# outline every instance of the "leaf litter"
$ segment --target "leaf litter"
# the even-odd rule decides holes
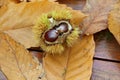
[[[0,59],[0,66],[3,72],[4,72],[8,79],[12,80],[15,79],[25,80],[25,78],[31,80],[36,80],[42,71],[41,67],[39,62],[32,58],[32,57],[29,53],[25,48],[33,47],[31,46],[35,45],[35,43],[32,36],[30,36],[32,32],[30,28],[33,26],[36,21],[37,17],[38,17],[42,14],[49,12],[55,9],[56,8],[58,9],[63,8],[67,8],[71,10],[72,10],[72,9],[63,4],[59,4],[55,2],[42,1],[38,2],[40,0],[30,0],[34,2],[29,3],[25,1],[25,2],[20,3],[16,4],[17,3],[8,4],[7,2],[5,3],[1,0],[0,3],[3,3],[1,4],[0,5],[0,16],[0,30],[5,32],[4,33],[0,32],[0,37],[2,42],[1,46]],[[95,43],[94,45],[93,35],[89,35],[100,31],[106,29],[108,24],[107,25],[108,16],[109,12],[110,12],[109,19],[109,29],[120,43],[119,30],[119,21],[118,17],[119,11],[119,2],[114,8],[112,11],[113,5],[119,0],[87,0],[86,6],[84,7],[83,11],[88,14],[88,16],[84,21],[82,25],[83,33],[88,35],[90,36],[85,36],[80,39],[70,48],[66,48],[65,52],[61,55],[51,55],[47,54],[43,61],[45,71],[45,75],[42,80],[46,79],[51,80],[67,80],[80,79],[89,80],[92,72],[93,57],[95,49]],[[81,12],[73,10],[75,21],[76,24],[81,24],[79,23],[83,20],[79,20],[79,15]],[[31,67],[26,64],[31,63],[34,65]],[[14,52],[16,55],[11,54],[14,48]],[[13,70],[12,74],[8,73],[12,70]],[[15,59],[18,59],[18,63],[17,63]],[[15,76],[16,72],[19,76]],[[114,24],[116,28],[117,29],[114,28],[113,30]],[[19,39],[20,34],[21,36],[20,41]],[[24,59],[26,61],[21,61]],[[3,6],[3,5],[7,5],[8,6]],[[50,10],[49,6],[50,7],[52,8]],[[21,44],[25,46],[21,46],[21,45]],[[13,39],[9,38],[12,37]],[[24,43],[27,42],[28,40],[28,43]],[[12,77],[10,76],[14,76],[15,77]],[[29,29],[28,30],[28,31],[25,30]],[[39,66],[39,68],[36,67]],[[42,5],[44,4],[45,6]],[[40,9],[38,10],[35,9]],[[14,24],[13,22],[14,19]],[[119,32],[117,33],[114,32]],[[7,50],[8,52],[5,51]]]

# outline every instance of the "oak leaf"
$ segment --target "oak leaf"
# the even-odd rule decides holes
[[[108,20],[108,24],[109,24],[108,28],[110,31],[115,37],[119,44],[120,44],[120,2],[118,3],[114,6],[114,9],[110,12]]]
[[[33,41],[33,35],[31,35],[32,32],[30,28],[29,31],[26,32],[25,31],[23,31],[25,34],[23,35],[23,34],[21,34],[22,33],[22,29],[21,32],[19,30],[20,34],[19,33],[17,34],[17,32],[18,30],[15,29],[21,29],[22,28],[30,27],[31,28],[31,26],[34,26],[34,25],[39,16],[40,17],[42,14],[48,13],[54,10],[57,9],[59,10],[59,9],[67,9],[71,11],[73,16],[72,18],[74,24],[79,24],[86,16],[81,11],[73,10],[70,7],[68,7],[66,5],[58,4],[57,2],[49,2],[49,1],[46,1],[44,0],[44,1],[40,1],[40,2],[38,2],[36,1],[36,2],[29,2],[27,3],[27,2],[23,2],[18,4],[11,4],[0,9],[0,12],[2,11],[2,13],[0,13],[0,30],[5,31],[7,32],[8,31],[9,32],[9,30],[11,30],[10,32],[11,32],[10,37],[12,35],[13,38],[17,37],[16,38],[18,38],[19,39],[19,36],[21,36],[21,40],[18,40],[21,44],[23,44],[24,46],[28,48],[30,47],[33,47],[34,45],[36,45],[35,41]],[[16,30],[16,34],[13,33],[13,34],[12,34],[12,29],[15,32],[15,30]],[[19,35],[19,36],[16,36],[16,34]],[[26,41],[27,43],[23,42]],[[24,38],[27,40],[24,40]],[[30,43],[30,44],[27,44],[27,43]],[[13,37],[14,35],[15,37]],[[25,38],[25,36],[27,37]],[[31,45],[32,43],[33,45]],[[38,47],[37,45],[36,47]],[[32,39],[32,40],[29,40]],[[29,42],[32,41],[32,42]],[[22,37],[22,36],[24,36]],[[17,40],[15,39],[15,40]],[[30,34],[29,34],[30,33]],[[9,34],[8,34],[9,35]],[[23,43],[24,43],[24,44]]]
[[[0,68],[4,73],[8,79],[9,80],[38,80],[38,78],[40,75],[42,71],[42,66],[37,59],[32,56],[23,46],[16,42],[7,35],[7,34],[0,32]]]
[[[83,32],[88,35],[91,34],[93,34],[102,30],[106,29],[107,27],[108,14],[113,7],[113,5],[119,0],[87,0],[86,4],[83,10],[85,13],[89,15],[84,21],[83,23],[84,29],[83,27]]]
[[[94,53],[95,45],[92,34],[91,36],[86,36],[81,39],[77,39],[79,40],[72,46],[74,47],[68,48],[67,48],[63,54],[59,55],[52,55],[46,54],[46,56],[43,61],[44,63],[44,65],[46,77],[49,80],[90,80],[91,73],[92,71],[93,57]]]

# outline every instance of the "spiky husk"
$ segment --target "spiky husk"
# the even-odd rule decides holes
[[[46,53],[53,54],[61,54],[64,50],[64,46],[61,44],[48,45],[44,43],[44,42],[41,38],[40,40],[40,46]]]
[[[34,36],[36,40],[36,43],[39,44],[40,44],[41,35],[42,35],[44,31],[46,31],[49,27],[50,23],[47,17],[47,14],[43,14],[40,18],[39,17],[35,25],[32,30],[33,30]]]
[[[74,29],[71,33],[71,35],[70,33],[66,40],[67,46],[70,47],[72,46],[79,37],[80,30],[78,28],[74,28]]]
[[[50,16],[56,20],[70,20],[72,17],[71,13],[67,10],[58,10],[60,11],[56,10],[52,12],[47,14],[42,15],[37,21],[35,26],[33,28],[33,32],[34,32],[37,43],[37,45],[38,43],[40,47],[46,52],[50,54],[60,54],[64,51],[66,46],[70,46],[68,47],[72,46],[73,43],[78,39],[79,35],[79,30],[77,28],[73,29],[73,30],[67,37],[65,41],[65,43],[61,44],[51,44],[53,45],[46,44],[42,36],[45,31],[51,28],[50,24],[51,24],[48,17]]]
[[[56,20],[67,20],[72,18],[72,16],[70,12],[71,11],[69,11],[65,9],[61,10],[56,10],[51,13],[52,17]]]

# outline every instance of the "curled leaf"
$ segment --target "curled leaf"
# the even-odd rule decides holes
[[[81,39],[77,39],[79,40],[73,45],[74,46],[70,48],[66,48],[66,50],[62,53],[64,54],[58,55],[53,55],[47,54],[43,61],[44,61],[44,65],[46,77],[49,80],[90,80],[90,78],[92,70],[93,58],[95,46],[92,34],[91,36],[86,36]]]
[[[0,67],[3,73],[5,74],[8,79],[9,80],[37,80],[41,73],[42,69],[42,65],[40,65],[38,60],[35,58],[26,50],[25,49],[23,46],[16,42],[7,35],[1,32],[0,33]]]
[[[120,2],[118,3],[114,6],[114,9],[110,12],[108,20],[109,27],[108,28],[110,31],[115,37],[119,44],[120,44]]]
[[[108,14],[113,7],[113,5],[119,0],[87,0],[86,6],[84,7],[83,11],[89,15],[84,21],[83,23],[84,29],[83,27],[83,32],[88,35],[91,34],[93,34],[102,30],[106,29],[107,27]]]

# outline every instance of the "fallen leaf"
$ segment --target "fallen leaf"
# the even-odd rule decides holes
[[[95,45],[92,34],[91,36],[86,36],[81,39],[78,40],[73,46],[74,47],[68,48],[67,48],[63,54],[59,55],[52,55],[46,54],[46,56],[43,61],[44,61],[44,66],[46,77],[49,80],[90,80],[91,73],[92,71],[93,58],[95,47]]]
[[[109,24],[108,28],[110,31],[115,37],[119,44],[120,44],[120,2],[118,3],[114,6],[114,9],[110,12],[108,20],[108,24]]]
[[[22,44],[24,44],[25,49],[26,48],[30,48],[31,46],[34,47],[38,46],[39,45],[35,44],[34,35],[33,37],[32,28],[30,27],[24,27],[26,28],[22,28],[13,30],[3,31],[6,33],[10,36],[16,41]]]
[[[0,0],[0,9],[4,4],[5,6],[8,2],[8,0]]]
[[[0,9],[0,12],[2,11],[4,12],[0,13],[0,28],[1,31],[5,31],[8,32],[6,31],[11,30],[15,31],[13,30],[23,28],[34,26],[35,23],[38,18],[39,17],[43,14],[47,13],[56,9],[67,9],[71,11],[73,16],[72,18],[73,22],[72,20],[73,23],[78,25],[82,20],[86,17],[81,11],[73,10],[69,7],[65,6],[67,5],[58,4],[57,2],[41,1],[39,2],[24,2],[17,4],[11,4]],[[25,32],[23,31],[26,34],[21,34],[22,33],[22,30],[20,34],[18,34],[17,35],[17,31],[15,35],[14,33],[9,35],[11,36],[12,34],[13,39],[16,37],[13,37],[13,36],[20,35],[15,38],[19,39],[19,36],[21,36],[21,40],[18,40],[18,42],[19,42],[24,45],[24,46],[28,48],[29,47],[33,47],[31,46],[36,45],[35,41],[31,40],[30,39],[34,38],[31,35],[32,32],[31,31],[29,32],[30,31]],[[24,40],[24,38],[26,35],[26,40]],[[28,43],[23,42],[25,41]],[[11,33],[13,32],[11,31],[10,31]],[[38,47],[37,45],[36,47]],[[30,42],[31,41],[33,42]],[[31,44],[28,44],[29,43]],[[32,44],[34,45],[31,45]]]
[[[24,2],[28,2],[41,1],[45,1],[43,0],[0,0],[0,7],[4,6],[2,5],[7,5],[11,2],[17,3]],[[55,0],[48,0],[51,1],[57,1]]]
[[[56,0],[61,4],[65,4],[70,7],[71,7],[75,10],[82,10],[85,5],[86,1],[87,0]]]
[[[43,0],[28,0],[31,1],[31,2],[38,1],[45,1]],[[53,1],[53,2],[56,1],[58,0],[49,0],[47,0],[52,2]],[[26,0],[26,1],[27,1],[27,0]]]
[[[0,6],[1,8],[4,4],[5,6],[12,2],[17,3],[22,2],[19,0],[0,0]]]
[[[7,35],[7,34],[0,32],[0,68],[4,73],[8,79],[9,80],[38,80],[38,78],[40,75],[42,70],[42,66],[37,59],[32,56],[23,46],[16,42]]]
[[[39,2],[31,2],[27,3],[25,2],[17,4],[10,4],[9,6],[5,6],[7,7],[7,10],[2,13],[1,12],[0,18],[1,16],[0,21],[0,30],[5,30],[16,29],[26,27],[33,26],[40,15],[45,14],[43,13],[47,13],[56,9],[67,9],[71,11],[72,11],[73,17],[73,19],[74,17],[77,24],[78,20],[80,23],[84,17],[85,19],[85,15],[79,11],[73,10],[69,7],[68,7],[65,5],[58,4],[57,2],[41,1]],[[0,8],[0,13],[2,9],[4,9],[3,7],[1,10]]]
[[[86,18],[83,23],[84,29],[83,27],[83,32],[88,35],[91,34],[93,34],[102,30],[106,29],[107,27],[108,14],[113,7],[113,5],[119,0],[87,0],[86,6],[84,7],[83,11],[89,15],[90,16]]]

